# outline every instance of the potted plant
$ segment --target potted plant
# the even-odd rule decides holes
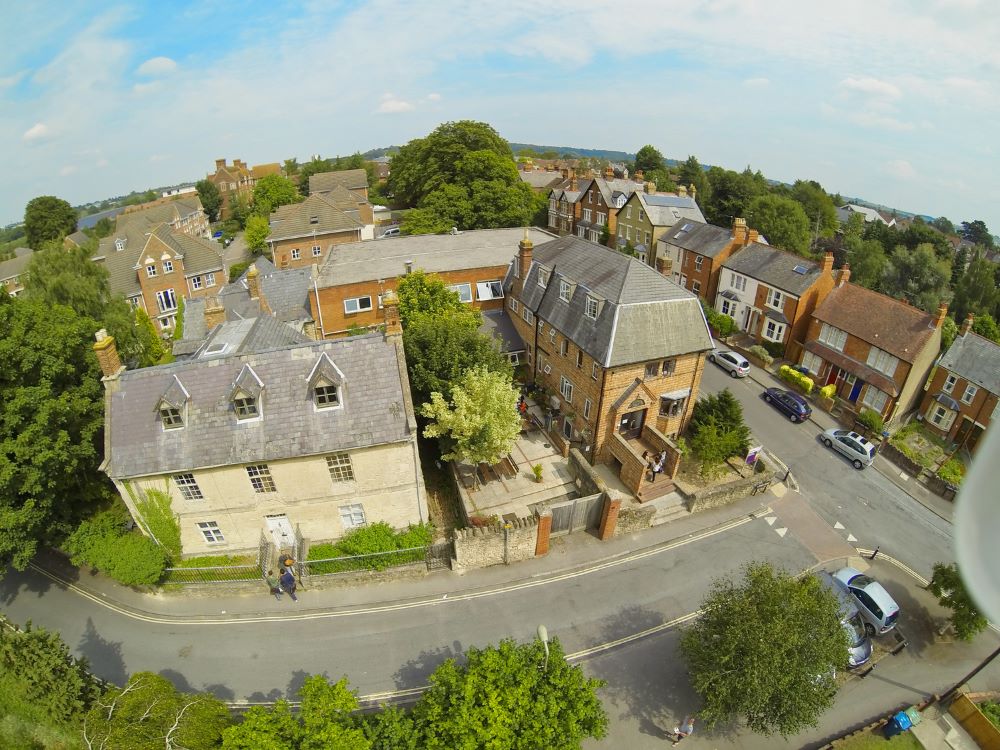
[[[531,469],[534,476],[536,482],[541,483],[542,479],[543,468],[542,463],[531,465]]]

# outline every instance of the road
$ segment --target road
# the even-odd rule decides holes
[[[856,471],[848,461],[819,442],[821,427],[813,421],[795,425],[762,399],[763,387],[750,378],[734,379],[720,368],[709,363],[702,378],[702,392],[717,392],[728,387],[743,406],[745,421],[758,441],[789,466],[800,487],[801,496],[832,526],[840,522],[857,540],[857,546],[869,549],[876,547],[904,562],[925,577],[929,577],[934,562],[953,562],[954,555],[951,525],[910,497],[873,467]]]

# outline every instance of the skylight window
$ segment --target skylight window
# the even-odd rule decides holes
[[[796,265],[793,269],[794,272],[802,275],[806,274],[808,270],[805,266],[801,265]]]

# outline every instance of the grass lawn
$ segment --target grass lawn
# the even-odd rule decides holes
[[[936,466],[946,457],[948,446],[944,440],[917,421],[912,421],[901,429],[890,439],[890,443],[904,453],[907,457],[916,462],[926,469],[930,469]]]
[[[846,740],[833,743],[833,747],[837,750],[867,750],[877,748],[886,748],[890,746],[895,750],[922,750],[922,746],[917,739],[907,732],[895,736],[888,740],[884,736],[881,728],[858,734]]]

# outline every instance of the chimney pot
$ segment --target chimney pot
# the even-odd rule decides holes
[[[824,255],[821,266],[821,270],[823,274],[828,274],[833,270],[834,257],[833,253],[828,251]]]
[[[849,280],[851,272],[849,263],[845,263],[838,271],[836,285],[838,288],[844,285]]]
[[[93,347],[103,374],[105,378],[109,379],[116,378],[124,368],[121,363],[117,350],[114,338],[108,335],[106,329],[102,328],[96,332],[95,336],[96,342]]]
[[[972,326],[974,322],[974,315],[970,312],[965,319],[962,324],[960,330],[960,335],[963,337],[968,334],[971,330]]]
[[[692,182],[688,187],[688,193],[692,199],[696,199],[697,189],[695,185]]]
[[[939,305],[933,320],[933,327],[940,329],[947,314],[948,309],[948,305],[946,302],[942,301]]]
[[[678,195],[681,197],[687,197],[687,190],[685,186],[681,185],[677,188]]]

